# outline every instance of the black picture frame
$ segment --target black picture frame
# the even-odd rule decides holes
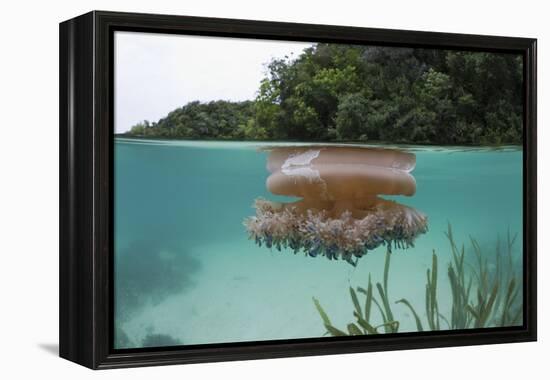
[[[227,19],[93,11],[60,24],[60,258],[60,356],[90,368],[97,369],[328,354],[533,341],[537,335],[536,268],[536,127],[537,121],[536,96],[536,39],[394,30]],[[524,313],[523,326],[507,328],[490,328],[452,331],[387,334],[376,336],[285,340],[172,347],[113,350],[113,259],[113,36],[115,31],[128,31],[283,40],[419,47],[520,53],[524,60],[523,203],[523,285]]]

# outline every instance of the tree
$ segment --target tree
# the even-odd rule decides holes
[[[352,93],[341,96],[338,103],[338,107],[335,120],[338,137],[343,140],[360,140],[365,141],[368,137],[367,129],[368,129],[367,123],[369,118],[368,113],[369,108],[368,103],[364,96],[360,93]]]

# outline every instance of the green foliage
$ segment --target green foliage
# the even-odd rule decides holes
[[[362,93],[352,93],[340,97],[335,119],[335,124],[338,135],[341,139],[359,140],[364,141],[368,140],[368,135],[369,135],[367,127],[369,106],[367,101]]]
[[[388,141],[396,143],[469,144],[519,144],[522,140],[522,56],[512,54],[327,44],[319,43],[306,49],[296,58],[273,59],[267,66],[267,76],[261,81],[255,101],[235,102],[219,101],[207,103],[192,102],[172,112],[166,117],[153,124],[146,122],[137,124],[126,135],[133,136],[196,139],[292,140],[309,141]]]
[[[209,103],[191,102],[184,106],[171,112],[167,116],[152,124],[146,121],[133,127],[126,135],[140,137],[174,138],[197,139],[261,139],[265,137],[265,132],[255,124],[255,103],[250,101],[240,102],[214,101]]]
[[[518,277],[512,261],[512,250],[516,237],[511,237],[508,232],[504,253],[498,238],[494,259],[495,271],[490,270],[488,259],[475,239],[470,240],[477,262],[470,270],[466,270],[464,245],[459,249],[454,240],[450,224],[446,233],[451,247],[452,259],[448,267],[448,279],[450,283],[452,296],[452,307],[448,318],[440,313],[437,300],[438,268],[438,260],[435,250],[432,255],[432,267],[426,271],[425,323],[412,304],[407,299],[400,299],[394,303],[402,304],[411,311],[415,321],[417,331],[423,331],[426,325],[429,331],[441,330],[440,321],[444,321],[448,329],[458,329],[511,326],[522,322],[522,305],[517,301],[520,291]],[[385,259],[383,283],[376,283],[379,298],[373,295],[373,288],[370,275],[367,289],[358,287],[356,291],[350,286],[350,295],[354,306],[353,315],[356,322],[347,324],[347,333],[333,326],[328,316],[317,299],[313,299],[316,307],[323,321],[327,334],[334,336],[359,335],[398,332],[400,322],[394,318],[388,293],[388,285],[391,251],[387,250]],[[377,306],[382,324],[376,326],[372,324],[372,303]],[[365,295],[365,305],[362,309],[357,292]],[[471,295],[472,285],[475,289],[475,296]]]

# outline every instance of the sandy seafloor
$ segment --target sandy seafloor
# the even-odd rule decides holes
[[[343,261],[330,261],[322,256],[314,258],[258,247],[249,239],[242,223],[245,217],[254,215],[253,200],[258,197],[281,201],[266,190],[266,153],[257,151],[258,143],[209,142],[172,142],[117,139],[115,147],[115,283],[121,290],[115,297],[115,331],[117,348],[140,347],[153,337],[154,345],[197,344],[321,337],[326,331],[311,299],[317,297],[335,326],[344,329],[347,323],[355,321],[348,286],[366,287],[369,273],[374,283],[382,280],[385,248],[380,247],[359,260],[356,268]],[[429,231],[418,238],[414,248],[393,250],[389,282],[389,293],[391,300],[408,299],[423,318],[426,275],[434,248],[439,258],[439,306],[441,314],[448,315],[451,301],[447,277],[447,266],[451,256],[448,241],[444,234],[450,221],[457,241],[467,243],[470,236],[475,237],[492,258],[497,235],[504,237],[508,230],[519,235],[513,255],[519,265],[521,256],[522,196],[522,151],[512,147],[498,150],[452,147],[401,147],[416,154],[417,164],[413,174],[417,182],[417,193],[412,197],[392,197],[401,203],[417,208],[429,216]],[[394,315],[401,323],[399,332],[416,331],[413,317],[404,305],[393,305]]]

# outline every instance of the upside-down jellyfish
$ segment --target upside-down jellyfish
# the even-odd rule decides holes
[[[301,198],[297,202],[285,203],[273,202],[262,199],[255,200],[256,216],[245,219],[245,225],[251,238],[258,244],[277,249],[290,248],[296,253],[302,251],[312,257],[321,255],[331,259],[343,259],[355,266],[359,257],[380,246],[404,248],[412,246],[416,237],[427,231],[427,216],[413,208],[379,197],[379,195],[414,195],[416,188],[415,178],[409,173],[415,168],[416,159],[414,154],[391,149],[333,146],[327,147],[309,146],[311,147],[274,148],[270,151],[267,168],[271,174],[267,180],[267,189],[274,194]]]

